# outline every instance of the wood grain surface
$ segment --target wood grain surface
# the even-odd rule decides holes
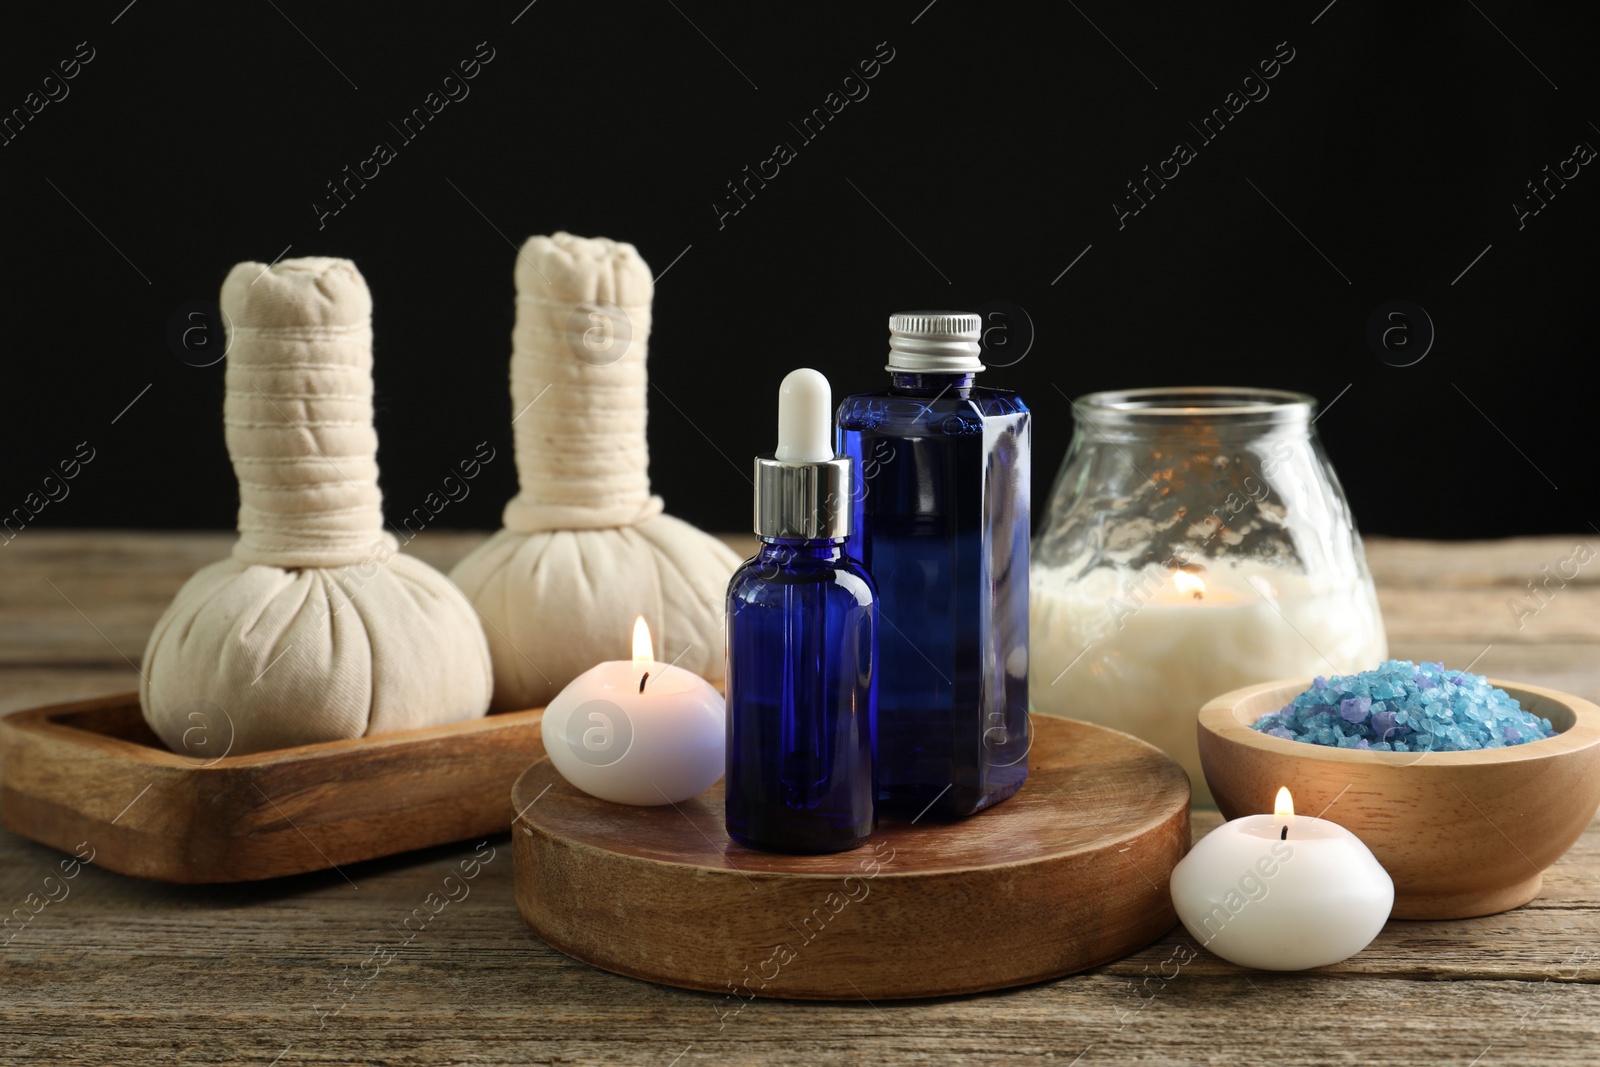
[[[0,913],[14,916],[0,934],[0,1063],[476,1064],[812,1065],[1037,1064],[1283,1064],[1371,1063],[1492,1067],[1596,1063],[1600,1040],[1600,832],[1594,825],[1546,876],[1541,896],[1518,910],[1469,921],[1391,922],[1369,949],[1325,972],[1278,975],[1246,971],[1204,953],[1179,928],[1129,957],[1075,976],[996,993],[904,1003],[750,1001],[626,979],[572,960],[529,933],[514,908],[511,850],[505,836],[261,884],[217,887],[162,886],[82,865],[69,880],[59,865],[70,856],[0,831]],[[226,555],[232,534],[66,533],[28,529],[0,553],[0,711],[131,690],[147,632],[180,583],[201,564]],[[1516,679],[1600,700],[1600,589],[1588,567],[1520,626],[1507,604],[1569,553],[1579,537],[1457,544],[1368,541],[1394,654]],[[410,548],[446,567],[483,536],[421,534]],[[1195,813],[1197,839],[1221,820],[1215,813]]]
[[[857,995],[879,1001],[996,990],[1069,974],[1125,956],[1166,933],[1176,920],[1169,892],[1171,870],[1189,849],[1189,783],[1181,767],[1157,749],[1128,735],[1082,722],[1034,716],[1028,780],[1019,794],[969,819],[941,822],[883,819],[869,842],[849,852],[801,857],[751,850],[731,842],[724,828],[722,784],[680,804],[636,809],[591,798],[569,785],[545,758],[526,770],[513,790],[517,907],[531,929],[567,954],[621,974],[747,998],[838,999]]]

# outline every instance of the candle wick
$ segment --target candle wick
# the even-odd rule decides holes
[[[1199,600],[1203,600],[1204,596],[1203,591],[1197,589],[1192,593],[1193,599]]]
[[[1280,840],[1286,840],[1288,827],[1285,825],[1281,828]]]
[[[639,694],[644,692],[646,683],[649,677],[649,673],[647,670],[641,679],[639,687]]]

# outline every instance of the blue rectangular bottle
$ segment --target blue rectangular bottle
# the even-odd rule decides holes
[[[1028,717],[1028,593],[1031,414],[1015,392],[978,387],[980,317],[969,314],[919,311],[890,317],[890,389],[848,396],[838,410],[838,451],[856,461],[852,531],[845,550],[864,564],[876,583],[879,604],[877,794],[880,809],[908,817],[969,815],[1013,795],[1026,779],[1030,732]]]
[[[831,429],[831,395],[825,377],[804,368],[786,376],[780,394],[779,446],[774,455],[756,459],[755,531],[760,539],[759,552],[732,575],[727,594],[727,726],[725,816],[729,838],[748,847],[780,852],[817,853],[844,851],[864,843],[875,829],[874,766],[876,611],[873,584],[864,569],[843,550],[850,520],[851,462],[834,452]]]

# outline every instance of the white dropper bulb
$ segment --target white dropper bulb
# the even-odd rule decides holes
[[[780,386],[778,438],[775,459],[781,463],[792,465],[826,462],[833,459],[831,388],[825,376],[813,369],[801,368],[788,373]]]

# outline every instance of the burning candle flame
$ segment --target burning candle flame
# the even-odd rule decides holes
[[[632,661],[635,667],[645,670],[654,659],[652,639],[644,617],[642,615],[637,618],[633,628],[632,641]]]
[[[1287,787],[1281,787],[1276,795],[1275,804],[1275,815],[1281,818],[1291,819],[1294,814],[1294,807],[1292,797]]]
[[[1202,579],[1186,571],[1178,570],[1173,573],[1173,581],[1180,594],[1190,594],[1195,599],[1204,599],[1205,585]]]

